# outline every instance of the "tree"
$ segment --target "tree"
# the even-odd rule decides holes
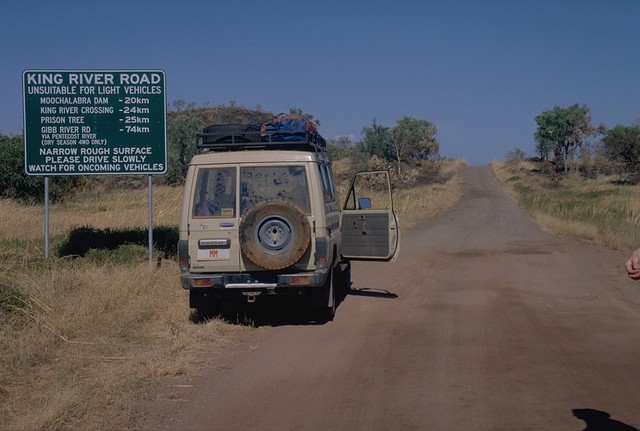
[[[535,134],[535,138],[537,145],[537,149],[541,154],[542,158],[546,158],[549,152],[553,150],[556,162],[562,161],[564,168],[564,172],[568,172],[568,161],[573,156],[573,152],[582,145],[586,138],[590,136],[594,136],[601,132],[603,125],[598,128],[592,126],[589,109],[586,105],[574,104],[566,108],[556,106],[551,110],[547,110],[535,117],[538,128]]]
[[[553,152],[555,146],[553,141],[542,138],[538,138],[536,135],[536,151],[539,155],[541,160],[545,161],[549,160],[549,154]]]
[[[27,175],[24,170],[24,144],[22,136],[7,136],[0,133],[0,198],[11,198],[23,201],[44,202],[44,176],[35,176]],[[63,200],[82,188],[86,182],[86,176],[66,176],[51,176],[49,183],[49,198],[54,202]]]
[[[526,153],[522,150],[519,148],[515,148],[511,151],[507,152],[506,156],[506,160],[509,162],[518,162],[522,161],[526,159]]]
[[[617,125],[613,128],[607,131],[602,141],[605,149],[605,154],[610,161],[622,160],[630,172],[635,172],[640,164],[640,124],[636,124],[628,127],[620,125]]]
[[[388,161],[393,159],[393,152],[391,146],[391,132],[389,128],[378,124],[374,118],[371,126],[366,126],[362,129],[363,139],[358,145],[359,150],[368,156],[375,156]]]
[[[335,147],[345,150],[349,149],[354,145],[350,136],[342,135],[330,140]]]
[[[437,131],[436,127],[431,122],[424,120],[419,120],[406,116],[397,121],[396,125],[391,132],[391,144],[393,149],[399,176],[402,163],[412,159],[417,160],[422,159],[426,159],[439,152],[439,145],[435,138]]]
[[[353,148],[353,143],[350,136],[339,136],[333,139],[327,139],[328,149],[331,155],[332,159],[336,160],[345,157]]]
[[[186,101],[185,101],[181,99],[173,100],[171,104],[176,111],[182,111],[182,110],[186,105]]]
[[[435,125],[428,121],[406,116],[396,122],[396,126],[392,128],[379,125],[374,118],[372,125],[364,127],[362,131],[363,139],[358,145],[359,150],[368,156],[375,156],[387,162],[396,163],[397,171],[400,176],[402,164],[410,160],[418,160],[427,159],[437,154],[439,150],[439,145],[435,138],[437,131]]]
[[[189,162],[196,153],[196,133],[200,132],[203,128],[203,121],[199,118],[190,114],[178,114],[168,118],[167,125],[168,156],[167,182],[171,184],[179,184],[184,181]]]

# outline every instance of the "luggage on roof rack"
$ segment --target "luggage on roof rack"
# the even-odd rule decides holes
[[[296,149],[308,151],[326,152],[326,141],[317,131],[315,124],[301,117],[293,116],[287,116],[277,118],[270,122],[262,124],[221,124],[208,126],[198,136],[197,148],[215,151],[222,151],[256,149]]]
[[[268,141],[303,141],[307,140],[308,135],[312,135],[317,134],[317,129],[314,123],[300,116],[280,116],[269,122],[262,124],[260,132],[263,140]]]

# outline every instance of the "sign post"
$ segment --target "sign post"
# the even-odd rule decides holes
[[[160,70],[27,70],[23,72],[24,112],[25,172],[29,175],[51,176],[60,175],[142,175],[164,174],[167,169],[166,118],[165,73]],[[150,209],[149,214],[149,229],[151,233],[152,222]],[[150,243],[150,261],[152,257],[152,244]]]

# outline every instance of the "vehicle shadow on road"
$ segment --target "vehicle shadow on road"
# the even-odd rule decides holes
[[[610,414],[606,412],[588,408],[586,409],[573,409],[573,415],[577,418],[585,421],[587,426],[583,431],[640,431],[634,427],[613,419],[611,419]]]
[[[275,298],[275,300],[257,301],[251,304],[247,303],[228,303],[223,305],[215,317],[232,324],[254,327],[269,326],[275,327],[280,326],[289,326],[322,325],[328,323],[330,320],[316,313],[304,299],[300,298]],[[340,303],[344,300],[344,296],[337,298],[337,309],[339,309]]]
[[[254,327],[265,326],[288,326],[321,325],[328,324],[330,320],[322,316],[318,316],[302,298],[276,298],[271,301],[264,301],[251,304],[245,303],[227,303],[222,306],[215,317],[223,319],[228,323]],[[357,296],[388,299],[396,299],[398,295],[387,290],[370,288],[356,288],[352,286],[349,290],[345,290],[339,293],[336,299],[336,312],[340,314],[340,306],[348,296]],[[194,320],[194,323],[206,323],[206,319]]]
[[[398,298],[398,295],[394,293],[384,289],[366,288],[356,288],[352,287],[348,293],[348,295],[359,296],[372,297],[388,299],[393,299]]]

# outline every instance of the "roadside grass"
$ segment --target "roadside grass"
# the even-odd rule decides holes
[[[440,214],[460,200],[463,181],[462,174],[467,162],[459,160],[451,161],[428,162],[421,166],[415,167],[412,176],[423,179],[410,187],[398,187],[393,190],[394,207],[398,213],[400,229],[405,234],[418,224],[433,218]],[[350,181],[355,170],[351,161],[347,159],[342,159],[334,163],[333,169],[337,180],[337,192],[342,205],[350,186]],[[375,196],[370,196],[373,201],[383,200]]]
[[[408,232],[418,224],[433,218],[442,213],[452,206],[461,198],[463,181],[462,174],[463,169],[467,163],[463,161],[442,162],[439,175],[440,180],[436,183],[423,184],[407,189],[399,189],[394,192],[394,206],[398,211],[401,232]]]
[[[80,196],[72,202],[51,205],[51,235],[50,260],[43,261],[43,206],[21,204],[8,200],[0,200],[3,223],[0,227],[0,420],[2,429],[22,430],[77,429],[135,429],[143,407],[162,377],[169,376],[192,375],[224,347],[239,342],[251,328],[215,320],[199,325],[192,324],[188,319],[187,294],[178,286],[178,266],[173,260],[163,259],[160,266],[149,265],[147,246],[127,243],[113,250],[91,249],[83,258],[59,257],[56,250],[76,226],[145,228],[147,224],[147,190],[128,190],[121,192],[106,192],[101,196]],[[182,190],[168,187],[154,187],[154,220],[176,225]]]
[[[193,377],[227,347],[239,344],[254,330],[251,326],[216,319],[195,325],[188,318],[188,294],[179,287],[177,263],[173,257],[161,258],[160,265],[148,263],[147,245],[125,243],[115,248],[89,250],[81,256],[61,256],[58,251],[79,228],[105,231],[110,229],[131,232],[147,228],[147,189],[132,189],[123,191],[105,190],[81,195],[67,202],[52,205],[50,211],[50,259],[44,260],[43,205],[30,205],[0,199],[0,211],[3,221],[0,227],[0,428],[11,430],[85,430],[136,429],[146,403],[157,391],[164,378],[172,376]],[[444,211],[460,197],[462,162],[446,162],[440,168],[440,181],[421,185],[409,190],[396,190],[395,202],[399,212],[402,232]],[[177,230],[182,192],[179,188],[156,186],[154,190],[154,226]]]
[[[78,260],[53,258],[37,265],[15,266],[2,273],[0,284],[6,294],[0,306],[0,415],[3,419],[3,429],[119,429],[134,428],[142,407],[140,400],[147,398],[157,378],[164,376],[189,375],[213,352],[240,336],[248,329],[215,321],[202,325],[191,325],[186,317],[186,296],[176,285],[176,267],[172,261],[164,261],[160,268],[150,267],[145,260],[146,250],[142,247],[126,247],[120,252],[130,257],[129,263],[101,263],[90,258]]]
[[[501,163],[493,162],[492,171],[507,193],[544,229],[556,234],[570,237],[580,240],[596,242],[625,253],[629,252],[640,244],[640,187],[615,184],[616,177],[601,177],[597,179],[584,179],[577,176],[570,176],[561,180],[551,179],[540,174],[532,163]]]
[[[99,228],[145,227],[148,223],[148,189],[138,189],[93,191],[82,194],[70,201],[51,205],[49,217],[50,237],[64,235],[73,227],[88,226]],[[13,200],[0,199],[0,213],[10,217],[3,217],[3,225],[0,229],[0,241],[8,239],[31,240],[42,240],[44,233],[44,205],[25,205]],[[181,189],[172,187],[153,186],[153,225],[177,225],[178,216],[182,197]]]

